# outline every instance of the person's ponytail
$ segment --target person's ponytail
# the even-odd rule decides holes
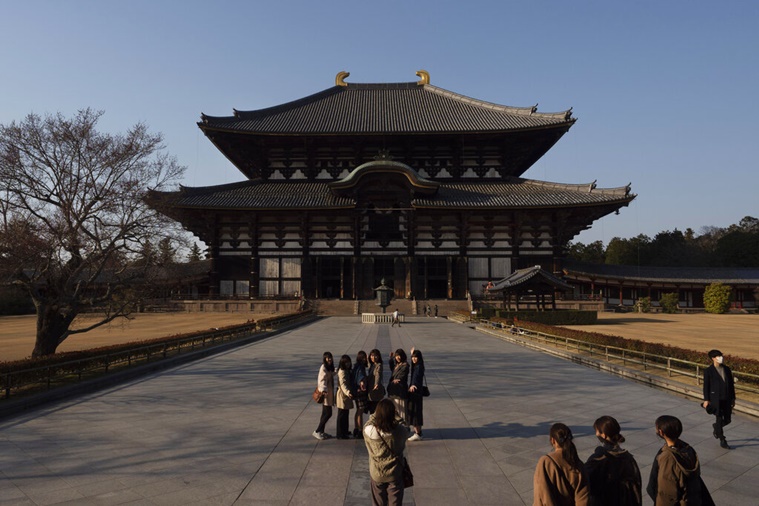
[[[562,423],[557,423],[551,426],[550,436],[559,446],[562,450],[563,457],[573,468],[580,469],[583,464],[579,457],[575,446],[573,442],[573,436],[569,427]]]

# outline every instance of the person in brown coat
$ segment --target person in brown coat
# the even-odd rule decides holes
[[[586,472],[575,447],[571,430],[564,423],[554,423],[549,432],[551,446],[555,448],[553,452],[540,458],[535,470],[533,484],[534,501],[532,506],[587,506],[589,498],[589,484]]]
[[[675,505],[684,506],[713,506],[714,503],[700,475],[700,463],[695,450],[679,438],[682,432],[682,423],[678,418],[668,415],[663,415],[656,419],[655,426],[657,435],[665,441],[665,445],[658,452],[653,463],[647,490],[650,497],[654,500],[655,506]]]

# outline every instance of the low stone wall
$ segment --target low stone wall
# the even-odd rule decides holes
[[[392,313],[362,313],[362,323],[392,323],[393,319]],[[399,315],[399,321],[404,324],[405,321],[405,316],[402,312]]]
[[[270,313],[275,314],[291,313],[296,312],[300,309],[300,301],[296,300],[186,300],[174,302],[185,312],[240,312],[264,314]]]

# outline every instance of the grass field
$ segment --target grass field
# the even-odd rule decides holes
[[[709,349],[718,348],[726,354],[759,360],[759,316],[742,314],[713,315],[709,314],[629,314],[599,313],[599,322],[595,325],[571,327],[600,333],[673,345],[706,353]],[[273,316],[247,313],[151,313],[136,315],[134,319],[115,323],[84,334],[73,335],[59,347],[59,351],[69,351],[142,340],[244,323],[251,319],[258,319]],[[16,360],[29,356],[34,346],[35,316],[16,316],[12,317],[0,317],[0,361]],[[86,325],[86,319],[78,323],[79,327]],[[424,324],[424,318],[419,318],[419,324]]]
[[[130,320],[120,320],[86,333],[72,335],[59,347],[59,351],[70,351],[163,337],[244,323],[252,319],[259,319],[273,316],[269,314],[237,313],[208,313],[139,313]],[[18,360],[30,356],[34,346],[36,327],[36,320],[34,316],[0,317],[0,361]],[[86,317],[76,322],[75,328],[85,327],[90,320]]]

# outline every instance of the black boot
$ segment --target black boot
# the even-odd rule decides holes
[[[731,449],[731,448],[728,444],[725,438],[721,438],[720,441],[720,446],[725,449]]]
[[[714,438],[719,439],[717,422],[716,424],[715,422],[713,425],[712,423],[713,429],[713,434]]]

